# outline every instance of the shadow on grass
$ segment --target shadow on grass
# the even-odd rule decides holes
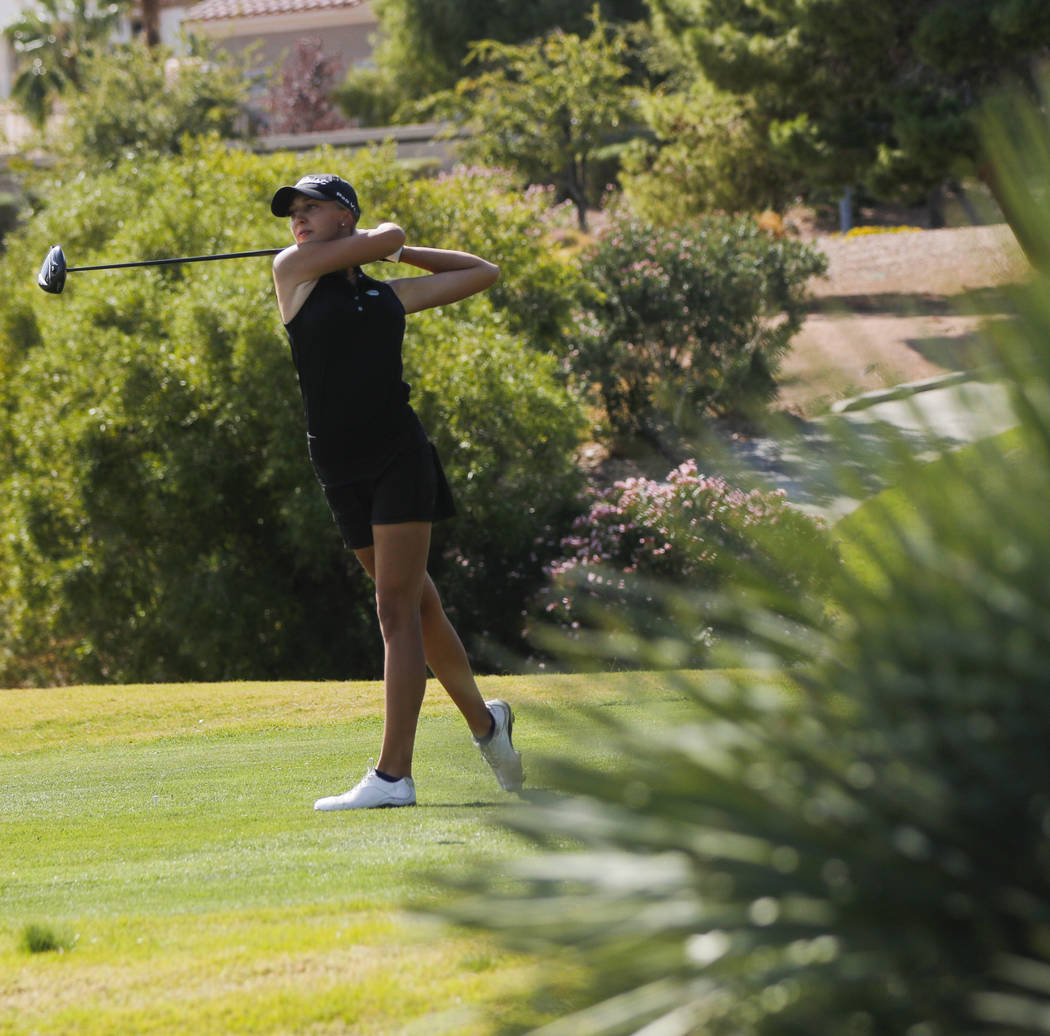
[[[832,316],[856,314],[916,317],[921,316],[991,315],[1011,312],[1008,289],[1002,286],[979,288],[950,295],[921,292],[891,292],[864,294],[821,295],[810,298],[806,313]]]
[[[566,798],[563,794],[549,789],[531,788],[515,793],[508,793],[504,799],[496,800],[465,802],[437,802],[417,803],[416,809],[476,810],[480,809],[491,810],[510,808],[520,802],[526,802],[532,805],[546,805]]]
[[[986,336],[978,332],[964,332],[954,335],[942,335],[912,338],[904,340],[907,346],[932,364],[950,371],[967,371],[979,366],[985,362]]]

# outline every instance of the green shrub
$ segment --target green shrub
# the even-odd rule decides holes
[[[631,141],[625,152],[619,181],[634,210],[645,219],[666,227],[681,226],[714,211],[745,212],[772,207],[783,209],[805,186],[785,156],[770,144],[770,120],[761,114],[756,98],[731,94],[714,88],[705,78],[677,69],[677,77],[685,78],[688,88],[638,92],[638,106],[650,132]]]
[[[574,306],[585,290],[584,271],[546,243],[549,227],[558,226],[564,214],[564,206],[556,206],[554,189],[536,186],[522,193],[514,177],[504,170],[458,167],[433,179],[414,179],[389,200],[391,209],[410,231],[412,239],[431,242],[456,241],[463,247],[494,258],[502,266],[499,282],[485,294],[506,323],[506,328],[539,353],[563,355]]]
[[[0,243],[5,236],[17,226],[21,206],[17,196],[7,192],[0,192]]]
[[[646,224],[621,208],[611,225],[584,258],[584,273],[594,292],[579,312],[570,354],[572,369],[586,382],[596,384],[613,433],[625,437],[650,435],[658,412],[679,421],[691,414],[748,412],[774,394],[776,369],[803,319],[806,282],[827,267],[825,257],[797,241],[771,239],[752,220],[710,216],[683,229],[664,229]]]
[[[419,413],[449,469],[460,513],[459,520],[435,526],[431,568],[453,620],[480,658],[497,665],[510,652],[522,652],[526,603],[544,581],[543,565],[550,560],[552,529],[565,527],[575,514],[581,478],[573,456],[586,426],[580,409],[560,383],[557,358],[523,349],[519,339],[502,331],[493,319],[450,320],[447,312],[413,317],[411,346],[405,353],[419,393]]]
[[[85,81],[92,87],[71,95],[59,138],[64,162],[82,167],[115,165],[151,153],[179,153],[185,136],[200,136],[214,133],[229,139],[248,135],[244,108],[248,95],[247,70],[231,60],[223,51],[194,41],[191,54],[177,59],[168,48],[149,48],[143,43],[119,45],[88,58],[85,67]]]
[[[398,83],[386,72],[377,68],[356,66],[349,69],[343,83],[333,91],[334,99],[345,116],[355,125],[366,126],[387,126],[392,124],[403,99]]]
[[[182,155],[149,156],[86,176],[37,184],[35,196],[47,200],[33,220],[12,236],[0,269],[11,286],[0,321],[0,406],[5,414],[0,475],[0,679],[7,683],[255,677],[332,677],[377,675],[382,664],[371,588],[342,546],[306,458],[301,403],[265,259],[144,270],[72,273],[61,297],[42,294],[30,279],[50,244],[61,241],[71,264],[229,251],[287,243],[287,227],[267,212],[272,189],[312,169],[339,169],[356,183],[368,220],[399,219],[413,241],[463,247],[491,256],[511,271],[500,298],[481,297],[409,321],[405,377],[443,455],[463,516],[438,532],[436,564],[467,642],[495,642],[516,651],[525,601],[542,580],[542,561],[532,541],[575,497],[574,447],[580,423],[578,407],[559,380],[553,358],[537,356],[520,329],[536,325],[532,304],[551,289],[529,283],[530,268],[540,278],[547,264],[540,239],[512,231],[535,216],[540,200],[506,197],[488,180],[463,174],[448,186],[411,181],[385,151],[347,158],[332,151],[260,157],[213,142],[185,140]],[[479,215],[486,207],[516,212],[509,229]]]
[[[20,948],[24,953],[35,954],[54,952],[67,952],[73,950],[79,938],[50,924],[38,922],[31,922],[23,928],[19,943]]]

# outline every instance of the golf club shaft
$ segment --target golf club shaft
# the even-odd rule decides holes
[[[66,272],[78,272],[151,266],[178,264],[272,255],[279,253],[284,248],[273,248],[260,250],[201,256],[169,258],[76,267],[69,267]]]

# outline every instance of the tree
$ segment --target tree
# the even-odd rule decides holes
[[[42,130],[56,99],[83,89],[87,80],[84,73],[85,63],[101,45],[108,43],[130,0],[117,0],[97,7],[88,0],[38,0],[35,5],[25,11],[20,19],[3,30],[20,58],[20,68],[12,88],[12,97],[35,127]]]
[[[245,70],[224,52],[208,43],[194,40],[190,55],[177,58],[164,47],[149,48],[143,40],[116,46],[105,53],[91,56],[85,63],[85,79],[92,87],[69,98],[67,117],[59,132],[58,145],[68,162],[76,166],[112,165],[150,153],[179,153],[185,136],[215,133],[227,139],[245,136],[244,113],[248,92]]]
[[[1050,8],[1040,0],[969,0],[949,4],[936,0],[877,0],[859,5],[847,0],[784,0],[776,5],[755,0],[652,0],[655,28],[666,40],[678,44],[717,88],[751,99],[769,150],[785,157],[812,187],[838,190],[863,182],[884,196],[896,190],[929,192],[973,169],[978,141],[972,117],[983,96],[1008,75],[1016,75],[1033,85],[1027,67],[1050,49]]]
[[[758,211],[769,208],[779,211],[804,188],[803,175],[769,144],[768,123],[763,122],[752,99],[717,89],[700,75],[690,82],[677,84],[677,88],[638,92],[639,111],[648,131],[631,141],[622,156],[620,184],[632,207],[642,216],[662,226],[681,225],[713,211]]]
[[[140,0],[140,4],[142,19],[142,34],[145,44],[150,48],[160,45],[160,0]]]
[[[470,60],[483,68],[477,76],[460,80],[455,89],[435,99],[435,107],[471,132],[461,150],[467,159],[516,171],[527,183],[552,183],[575,205],[580,229],[587,229],[587,212],[597,199],[590,169],[603,150],[622,137],[629,113],[629,97],[622,84],[629,71],[623,61],[625,45],[622,33],[603,22],[595,11],[592,32],[586,39],[557,29],[531,44],[512,45],[486,39],[471,46]]]
[[[381,25],[380,41],[375,52],[376,69],[351,69],[343,96],[344,111],[353,118],[389,119],[401,108],[406,119],[414,118],[410,104],[439,91],[451,89],[460,77],[472,43],[485,38],[508,44],[523,44],[557,28],[568,33],[585,32],[595,1],[591,0],[539,0],[530,4],[515,0],[376,0],[374,6]],[[604,19],[618,23],[639,20],[646,16],[645,0],[603,0],[597,5]],[[368,94],[377,94],[383,99],[378,103],[364,100]]]
[[[297,40],[293,56],[283,66],[279,77],[270,90],[268,106],[271,114],[269,129],[274,133],[308,132],[335,129],[345,125],[345,120],[336,109],[333,93],[341,64],[339,56],[324,55],[323,42],[320,38],[310,37]]]

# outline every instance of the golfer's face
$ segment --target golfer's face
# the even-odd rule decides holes
[[[293,201],[289,209],[289,215],[292,234],[297,244],[302,244],[308,241],[323,241],[332,240],[352,227],[352,215],[336,202],[314,199],[304,195],[299,195]]]

